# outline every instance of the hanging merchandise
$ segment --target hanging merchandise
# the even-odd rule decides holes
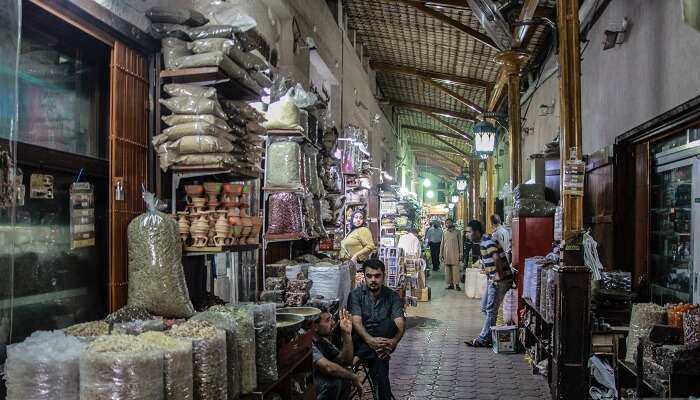
[[[20,168],[16,168],[8,151],[0,149],[0,209],[11,207],[13,204],[13,197],[15,197],[15,206],[24,206],[25,188],[22,183],[24,179]]]
[[[641,338],[647,337],[653,325],[662,324],[666,315],[665,309],[658,305],[650,303],[633,303],[630,324],[630,331],[627,338],[626,347],[627,351],[625,361],[632,363],[636,362],[637,346]]]
[[[601,280],[601,273],[604,268],[600,261],[598,254],[598,244],[593,238],[588,231],[583,234],[584,260],[584,264],[590,268],[592,272],[592,278],[597,281]]]
[[[585,162],[581,160],[576,159],[577,154],[577,150],[575,147],[571,149],[571,159],[565,161],[564,170],[563,194],[574,196],[583,196],[584,191],[585,169]]]
[[[70,205],[70,218],[71,250],[79,248],[95,246],[95,227],[94,190],[91,184],[84,182],[76,182],[71,185],[69,193]]]

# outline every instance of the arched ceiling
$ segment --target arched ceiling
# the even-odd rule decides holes
[[[465,0],[345,0],[343,4],[349,28],[355,32],[357,42],[364,47],[363,53],[369,57],[371,66],[377,73],[377,83],[382,94],[399,112],[399,128],[422,165],[430,165],[440,168],[447,176],[453,170],[459,173],[459,167],[472,155],[471,132],[473,123],[488,106],[493,86],[498,79],[499,69],[493,59],[498,51]],[[523,1],[496,1],[509,24],[516,21],[525,6],[544,15],[554,16],[554,0]],[[547,41],[545,27],[537,26],[528,30],[521,47],[533,55],[542,49]]]

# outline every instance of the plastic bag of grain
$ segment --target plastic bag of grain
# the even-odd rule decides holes
[[[271,194],[268,203],[269,209],[268,234],[301,234],[305,233],[302,212],[301,200],[295,193],[283,192]]]
[[[172,115],[160,117],[168,126],[174,126],[188,123],[201,122],[210,124],[217,128],[227,132],[228,132],[232,129],[225,120],[219,117],[207,114],[195,115],[172,114]]]
[[[211,323],[204,321],[195,321],[191,320],[184,323],[176,325],[166,334],[176,337],[192,340],[193,362],[193,385],[194,399],[201,400],[226,400],[236,397],[228,397],[226,335],[225,331],[214,327]]]
[[[226,313],[235,319],[237,326],[236,338],[238,346],[240,382],[241,394],[248,394],[255,390],[257,384],[256,359],[254,318],[251,310],[229,306],[213,306],[208,310],[215,313]]]
[[[218,51],[191,55],[179,57],[174,60],[174,68],[177,69],[201,67],[210,66],[218,66],[230,77],[238,80],[242,80],[245,78],[246,72],[222,52]]]
[[[186,31],[189,27],[177,24],[156,23],[152,23],[149,28],[149,32],[154,38],[158,39],[171,38],[175,38],[179,40],[188,41],[190,40],[188,35]],[[164,55],[165,53],[165,47],[164,50]]]
[[[204,39],[215,38],[231,38],[233,34],[233,27],[229,25],[209,25],[205,26],[187,29],[186,32],[192,41]]]
[[[146,11],[145,15],[151,22],[158,23],[180,24],[195,27],[202,26],[210,21],[204,15],[197,11],[187,8],[161,7],[151,7]]]
[[[98,338],[88,345],[80,357],[80,400],[155,400],[164,399],[163,352],[138,340],[135,336],[121,335],[112,335]]]
[[[195,135],[191,136],[185,136],[174,141],[168,144],[168,150],[176,152],[180,155],[187,154],[218,153],[225,153],[230,152],[234,149],[234,145],[229,141],[216,136],[202,135]]]
[[[187,166],[217,167],[223,167],[235,164],[235,158],[229,153],[205,153],[203,154],[193,154],[179,155],[173,159],[173,164]]]
[[[210,311],[206,311],[195,314],[192,318],[191,321],[205,321],[217,328],[226,332],[226,348],[227,362],[226,371],[228,386],[228,399],[237,399],[241,391],[240,386],[239,356],[238,341],[237,335],[238,331],[237,322],[230,314],[226,313]]]
[[[173,37],[167,37],[161,40],[164,65],[166,69],[175,69],[177,65],[176,62],[179,58],[193,54],[187,47],[187,42]]]
[[[290,96],[284,95],[280,100],[269,105],[268,110],[265,116],[267,121],[263,123],[263,126],[268,129],[301,129],[300,120],[300,113],[298,107],[295,105]]]
[[[203,97],[187,96],[179,96],[166,99],[161,99],[158,101],[175,114],[187,114],[192,115],[207,114],[211,114],[223,119],[227,119],[227,117],[217,100]]]
[[[210,99],[217,99],[217,92],[216,88],[206,86],[186,84],[176,84],[172,83],[163,85],[163,90],[169,95],[173,97],[185,96],[202,97]]]
[[[6,382],[7,400],[77,400],[79,396],[79,357],[85,345],[75,337],[67,336],[59,331],[37,331],[21,343],[7,346],[7,358],[5,364],[4,378]]]
[[[261,384],[274,382],[278,380],[277,360],[276,307],[275,303],[264,303],[258,304],[246,303],[241,306],[250,308],[253,312],[255,331],[256,364],[257,382]]]
[[[172,217],[159,211],[160,206],[158,201],[152,193],[144,192],[143,197],[147,207],[147,212],[133,219],[128,227],[128,269],[129,273],[128,296],[128,304],[145,307],[149,312],[159,316],[175,318],[185,318],[191,316],[194,312],[185,281],[182,260],[181,242],[179,237],[177,223]]]
[[[666,313],[665,309],[661,306],[651,303],[635,303],[632,307],[630,326],[630,330],[627,338],[626,347],[627,348],[625,361],[632,363],[636,361],[637,347],[641,338],[646,338],[654,325],[659,324],[663,324]]]
[[[161,350],[164,355],[164,378],[165,400],[193,400],[194,391],[193,386],[193,358],[192,341],[188,339],[169,336],[160,332],[147,332],[138,336],[138,339]]]
[[[267,152],[266,185],[267,186],[287,188],[300,188],[303,184],[303,155],[300,144],[293,140],[280,140],[269,144]]]
[[[163,130],[161,134],[154,137],[153,140],[154,147],[169,142],[173,142],[179,139],[190,136],[201,136],[203,135],[215,137],[232,142],[236,141],[239,139],[228,133],[231,129],[228,127],[222,129],[220,125],[202,121],[195,122],[188,122],[175,125]],[[180,115],[180,117],[185,117],[185,115]]]

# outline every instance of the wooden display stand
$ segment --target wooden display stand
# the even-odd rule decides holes
[[[554,228],[554,221],[553,217],[515,217],[512,221],[512,266],[517,270],[516,277],[518,292],[518,316],[524,308],[522,293],[524,274],[524,264],[526,258],[538,256],[545,256],[552,248]]]

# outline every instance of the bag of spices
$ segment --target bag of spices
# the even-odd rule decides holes
[[[301,234],[305,233],[303,220],[301,200],[296,194],[287,192],[282,192],[278,193],[273,193],[269,198],[269,219],[267,232],[271,234]]]
[[[197,11],[187,8],[177,8],[155,7],[151,7],[146,11],[145,15],[151,22],[158,23],[180,24],[195,27],[202,26],[210,21],[202,14]]]
[[[236,397],[229,397],[228,392],[227,365],[227,353],[226,349],[227,339],[225,331],[214,327],[211,323],[204,321],[195,321],[191,320],[184,323],[176,325],[166,334],[176,337],[192,340],[193,362],[193,377],[194,399],[201,400],[226,400]]]
[[[164,400],[163,371],[163,352],[138,340],[135,336],[119,335],[102,336],[88,345],[80,357],[80,400],[109,400],[118,399],[141,400]]]
[[[157,146],[167,142],[172,142],[184,137],[206,135],[215,137],[232,142],[237,141],[236,137],[228,133],[229,129],[225,130],[216,125],[206,122],[188,122],[169,127],[163,130],[161,134],[154,137],[153,142],[154,146]]]
[[[173,97],[185,96],[202,97],[210,99],[217,99],[217,92],[216,88],[205,86],[186,84],[165,84],[162,89],[169,95]]]
[[[212,114],[223,119],[227,119],[227,116],[216,99],[209,99],[201,97],[187,96],[179,96],[166,99],[161,99],[158,101],[175,114],[188,114],[192,115],[201,114]]]
[[[174,126],[188,123],[201,122],[210,124],[223,131],[229,132],[231,129],[226,120],[216,116],[208,114],[196,115],[191,115],[174,114],[161,117],[162,121],[169,126]]]
[[[162,46],[162,51],[163,55],[164,65],[166,69],[175,69],[177,65],[176,62],[179,58],[187,56],[193,54],[187,47],[187,42],[174,37],[167,37],[161,40]]]
[[[202,135],[194,135],[192,136],[185,136],[168,144],[168,150],[173,151],[181,155],[184,154],[220,153],[226,153],[230,152],[234,149],[234,145],[229,141],[216,136]]]
[[[169,336],[160,332],[147,332],[138,336],[138,339],[145,343],[161,350],[164,356],[164,381],[165,395],[164,400],[194,400],[193,377],[193,365],[192,361],[193,357],[192,343],[190,339]]]
[[[236,331],[235,336],[237,340],[239,361],[238,363],[239,367],[240,385],[241,394],[248,394],[254,391],[257,385],[256,361],[255,338],[255,334],[253,314],[248,310],[231,306],[214,306],[209,309],[210,312],[219,313],[226,313],[232,317],[236,322]]]
[[[255,333],[256,362],[257,382],[261,384],[269,383],[277,381],[278,377],[277,362],[276,307],[276,303],[270,303],[252,304],[248,303],[241,305],[252,310],[254,319]]]
[[[159,211],[160,206],[159,202],[152,193],[144,192],[143,197],[147,207],[147,212],[133,219],[128,227],[128,269],[129,273],[128,292],[128,304],[145,307],[148,311],[156,315],[173,318],[185,318],[194,314],[194,309],[190,301],[183,270],[181,243],[179,236],[177,222],[168,215]]]
[[[700,308],[694,308],[684,314],[683,319],[684,339],[684,343],[688,345],[700,343]]]
[[[301,188],[303,184],[303,177],[302,173],[303,167],[303,156],[300,145],[296,141],[290,140],[272,142],[268,147],[267,153],[266,186],[288,188]]]
[[[625,361],[632,363],[636,361],[637,348],[640,338],[646,338],[654,325],[659,324],[663,324],[666,312],[664,308],[658,305],[650,303],[633,303],[630,324],[630,331],[627,338],[626,347],[627,349]]]
[[[79,396],[79,357],[85,345],[75,337],[67,336],[59,331],[48,332],[44,331],[37,331],[21,343],[8,346],[5,364],[4,375],[7,392],[6,400],[77,400]]]

